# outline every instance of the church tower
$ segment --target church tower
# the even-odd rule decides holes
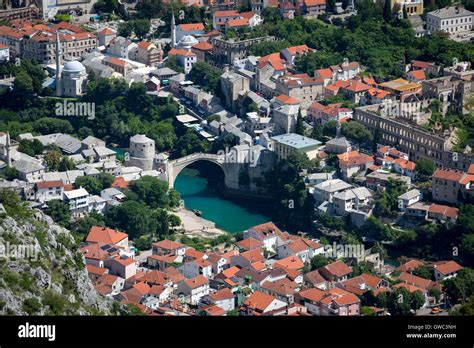
[[[55,79],[56,87],[56,96],[61,96],[61,61],[61,50],[59,37],[59,33],[57,33],[56,36],[56,75]]]
[[[173,49],[176,45],[176,28],[175,21],[174,12],[172,12],[171,25],[171,46]]]

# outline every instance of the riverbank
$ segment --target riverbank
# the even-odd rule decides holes
[[[171,212],[176,215],[180,218],[182,223],[181,225],[184,235],[191,238],[195,237],[202,238],[214,238],[229,233],[225,231],[216,227],[214,222],[211,221],[198,216],[191,211],[181,207],[178,211]]]

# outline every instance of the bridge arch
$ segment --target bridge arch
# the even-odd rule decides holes
[[[218,166],[221,170],[224,176],[224,181],[227,175],[226,170],[224,166],[224,161],[220,156],[212,154],[208,154],[198,153],[200,154],[195,154],[169,161],[167,165],[167,175],[169,187],[172,188],[176,179],[182,170],[192,164],[200,161],[204,161],[212,163]]]

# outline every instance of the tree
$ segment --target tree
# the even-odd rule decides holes
[[[406,7],[406,5],[404,5],[403,8],[403,19],[408,19],[408,15]]]
[[[94,177],[90,176],[80,176],[76,178],[75,185],[76,187],[80,187],[84,188],[87,192],[93,195],[99,195],[103,188],[102,184],[100,180]]]
[[[44,158],[48,168],[51,171],[57,171],[59,168],[61,160],[61,154],[58,150],[54,150],[47,153]]]
[[[47,215],[48,215],[56,222],[62,226],[68,227],[71,220],[71,214],[69,205],[59,200],[52,200],[47,202],[47,207],[45,211]]]
[[[331,121],[326,123],[325,123],[323,127],[323,135],[328,137],[332,138],[336,137],[338,124],[337,121]]]
[[[427,159],[420,159],[416,164],[416,171],[417,177],[421,180],[428,180],[433,174],[436,168],[436,165],[434,161]]]
[[[147,35],[150,30],[150,20],[140,19],[132,21],[133,29],[134,33],[141,39],[142,39]]]
[[[315,255],[311,260],[311,270],[315,270],[325,266],[329,263],[329,260],[325,257],[321,255]]]
[[[20,141],[19,148],[17,149],[21,152],[28,154],[28,155],[33,157],[37,155],[41,155],[44,150],[44,146],[43,145],[38,139],[28,140],[24,140]]]
[[[126,201],[119,206],[115,206],[108,210],[106,214],[106,225],[126,231],[129,235],[131,239],[133,239],[143,235],[151,235],[155,236],[157,234],[158,224],[157,217],[152,210],[145,205],[136,201]]]
[[[301,113],[301,108],[299,108],[297,117],[295,133],[300,135],[304,135],[304,130],[303,119]]]
[[[6,179],[11,181],[15,179],[18,175],[17,171],[14,167],[8,166],[4,168],[4,169],[2,172],[2,176]]]
[[[164,181],[154,177],[149,176],[145,176],[141,178],[132,182],[129,186],[129,190],[135,194],[134,198],[138,201],[143,203],[152,208],[165,207],[169,206],[168,188],[168,183]]]
[[[391,0],[385,0],[384,6],[383,9],[383,17],[386,22],[391,22],[393,18],[393,16],[391,4]]]
[[[433,277],[433,270],[425,266],[421,266],[413,271],[413,274],[419,277],[427,279],[432,279]]]
[[[460,301],[463,303],[473,294],[474,290],[474,270],[467,268],[462,268],[458,273],[456,277],[448,279],[444,282],[444,287],[446,294],[452,302],[457,303]]]
[[[440,289],[436,287],[432,287],[428,292],[428,295],[435,298],[437,303],[439,301],[441,297],[441,293]]]
[[[365,126],[358,122],[348,122],[342,124],[342,128],[341,130],[343,135],[349,139],[353,140],[359,144],[372,142],[373,138],[373,135]]]
[[[420,291],[416,291],[412,293],[411,292],[410,305],[411,309],[415,311],[422,307],[423,306],[425,302],[425,298],[422,292]]]
[[[75,167],[74,159],[73,161],[71,158],[64,156],[61,159],[59,166],[59,171],[62,172],[70,170],[73,170]]]

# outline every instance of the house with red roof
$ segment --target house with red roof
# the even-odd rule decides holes
[[[390,285],[388,281],[379,277],[370,274],[364,273],[356,277],[350,278],[341,282],[336,283],[335,286],[359,296],[363,294],[367,291],[382,288],[389,288]]]
[[[455,204],[458,203],[459,195],[465,194],[467,191],[471,190],[474,183],[474,175],[458,170],[446,168],[437,168],[432,176],[432,196],[435,201],[451,203]]]
[[[212,52],[213,48],[213,44],[207,41],[203,41],[196,44],[191,47],[191,51],[196,55],[198,61],[206,61],[206,53],[208,53]]]
[[[259,225],[253,226],[248,229],[244,232],[244,238],[248,238],[251,237],[264,243],[264,248],[270,251],[275,252],[277,243],[281,240],[278,239],[282,232],[273,222],[268,222]]]
[[[197,305],[201,299],[203,297],[209,294],[210,289],[209,288],[209,280],[202,275],[198,275],[198,276],[188,279],[178,284],[178,293],[183,295],[186,302],[192,305]]]
[[[205,34],[205,27],[203,23],[191,23],[187,24],[180,24],[176,26],[176,42],[179,42],[184,36],[189,35],[196,37],[199,37]]]
[[[355,104],[359,104],[366,91],[367,91],[372,88],[371,87],[362,82],[355,79],[349,80],[348,84],[341,87],[341,92],[349,99]]]
[[[327,280],[335,283],[343,281],[349,278],[352,273],[352,268],[348,266],[341,260],[337,260],[329,264],[318,269],[320,274]]]
[[[232,291],[228,288],[224,288],[214,292],[210,292],[209,294],[205,296],[201,299],[201,303],[205,305],[215,305],[221,308],[225,313],[231,310],[235,309],[235,305],[236,297]]]
[[[109,228],[101,226],[92,226],[86,238],[86,243],[91,244],[100,243],[109,244],[113,244],[118,246],[122,248],[128,248],[128,234]]]
[[[356,316],[360,315],[360,306],[361,300],[354,294],[339,288],[333,288],[328,291],[328,295],[324,298],[321,301],[320,311],[321,315],[338,316]]]
[[[457,208],[444,205],[440,205],[434,203],[429,206],[428,213],[428,219],[432,219],[440,222],[444,222],[448,221],[454,223],[455,223],[458,216],[458,210]]]
[[[329,122],[334,121],[340,123],[353,117],[353,110],[348,108],[344,108],[341,103],[339,103],[324,105],[318,102],[313,102],[307,111],[307,118],[313,122],[318,124],[323,125]]]
[[[185,74],[187,74],[191,71],[192,67],[197,61],[197,56],[195,53],[182,49],[173,48],[168,52],[168,56],[171,57],[173,56],[177,58],[177,59],[180,64],[184,69]]]
[[[250,250],[239,254],[237,255],[231,256],[230,261],[230,267],[237,266],[241,268],[250,267],[254,264],[260,262],[264,262],[266,259],[264,255],[264,252],[262,248],[258,248],[256,249]]]
[[[434,274],[436,281],[441,281],[452,278],[457,276],[458,273],[463,267],[454,261],[450,260],[451,261],[447,261],[439,262],[433,265]]]
[[[182,257],[184,256],[187,249],[186,245],[180,243],[175,241],[165,239],[161,241],[153,243],[152,246],[152,251],[153,255],[164,255],[169,254]]]
[[[35,183],[34,192],[35,190],[35,201],[42,203],[47,202],[51,200],[62,200],[64,191],[64,184],[62,180],[53,180],[51,181],[44,181]]]
[[[109,268],[111,274],[120,276],[125,279],[127,279],[133,276],[137,273],[137,262],[132,258],[125,255],[121,255],[123,256],[118,256],[112,259],[107,259],[109,260],[104,261],[104,266]]]
[[[426,75],[424,70],[412,70],[406,74],[406,79],[409,81],[417,83],[421,83],[422,81],[426,80]]]
[[[280,300],[289,304],[294,303],[294,296],[299,290],[299,286],[293,281],[287,278],[283,278],[275,281],[267,281],[263,283],[260,287],[260,291],[267,294],[271,295]]]
[[[311,17],[316,17],[326,12],[326,1],[324,0],[303,0],[303,7],[302,5],[303,12],[307,15]]]
[[[206,259],[200,258],[202,259],[197,259],[192,261],[186,262],[177,268],[186,278],[192,278],[198,275],[202,275],[208,279],[213,278],[212,263]]]
[[[98,33],[99,42],[99,46],[108,46],[109,44],[117,35],[116,31],[110,28],[108,28],[106,27]]]
[[[339,167],[341,171],[344,180],[351,178],[355,174],[359,172],[363,172],[367,170],[369,166],[374,165],[374,160],[373,156],[369,156],[364,154],[358,153],[360,152],[356,150],[350,152],[337,155],[339,162]]]
[[[273,296],[260,291],[256,291],[247,298],[241,306],[240,310],[243,315],[249,315],[258,316],[271,315],[271,313],[276,311],[285,309],[287,307],[287,303],[283,301],[279,300]]]
[[[281,51],[281,54],[286,61],[289,66],[294,65],[296,57],[300,57],[310,52],[315,51],[306,45],[299,45],[297,46],[287,47]]]
[[[227,21],[232,20],[239,19],[240,17],[240,13],[236,10],[223,10],[219,11],[215,11],[213,14],[213,28],[217,30],[220,30],[222,26],[225,26]]]
[[[304,263],[308,262],[315,255],[324,253],[324,247],[317,241],[291,235],[289,239],[276,246],[277,255],[277,259],[283,259],[290,256],[295,256],[300,259]]]

